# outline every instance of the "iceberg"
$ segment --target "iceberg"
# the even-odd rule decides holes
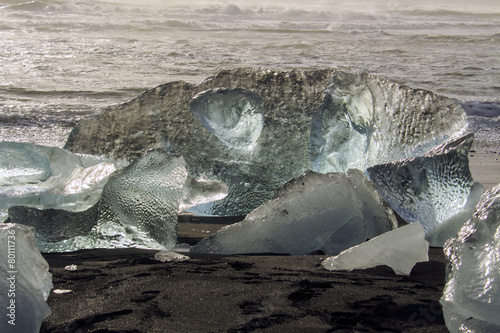
[[[110,174],[116,170],[116,165],[102,158],[86,156],[78,156],[68,151],[62,149],[24,143],[0,142],[0,221],[5,220],[9,207],[22,205],[42,209],[46,208],[57,209],[63,209],[76,212],[83,211],[94,205],[99,199],[102,189]]]
[[[49,266],[36,247],[33,228],[15,224],[0,224],[0,247],[2,247],[0,265],[0,288],[2,292],[0,296],[0,302],[4,311],[0,324],[0,331],[5,332],[39,332],[43,319],[50,315],[51,311],[46,301],[52,288],[52,277],[49,271]]]
[[[310,169],[319,172],[344,172],[351,168],[363,170],[373,165],[412,156],[457,135],[467,124],[465,112],[458,102],[423,90],[410,88],[369,74],[351,74],[335,70],[299,71],[282,72],[263,69],[240,68],[221,72],[196,85],[180,81],[158,86],[123,104],[107,108],[95,117],[80,121],[68,137],[65,148],[75,153],[104,155],[108,158],[134,160],[151,148],[164,148],[181,156],[185,159],[190,178],[200,177],[227,185],[227,195],[217,199],[211,194],[198,205],[186,205],[186,210],[195,214],[228,216],[245,215],[272,198],[275,188]]]
[[[38,246],[42,252],[56,252],[73,251],[81,249],[135,247],[165,250],[175,247],[177,236],[177,215],[187,173],[184,160],[160,149],[154,149],[126,167],[113,173],[104,187],[99,201],[89,209],[79,212],[51,209],[40,210],[32,207],[9,207],[9,222],[18,223],[33,226],[36,232]]]
[[[423,226],[431,246],[442,247],[447,239],[453,237],[461,227],[472,215],[483,192],[483,186],[473,180],[469,167],[468,154],[473,142],[473,134],[468,134],[459,138],[453,139],[434,148],[422,156],[410,158],[373,166],[367,169],[371,179],[379,190],[384,198],[399,215],[409,223],[420,222]]]
[[[286,183],[276,191],[276,195],[274,199],[262,205],[252,212],[241,222],[227,226],[192,247],[190,252],[199,253],[234,254],[253,253],[283,253],[298,255],[320,252],[333,255],[397,227],[396,219],[391,209],[385,205],[376,189],[361,171],[353,169],[346,173],[336,173],[322,174],[310,171]]]
[[[412,269],[416,263],[428,261],[428,255],[429,243],[424,239],[425,235],[421,223],[413,223],[385,233],[378,236],[366,242],[348,249],[336,256],[325,259],[322,263],[323,267],[329,270],[348,270],[372,268],[381,265],[385,265],[391,267],[397,275],[410,275]]]
[[[485,192],[481,198],[473,217],[460,229],[457,236],[447,242],[444,249],[448,261],[447,274],[447,280],[441,300],[445,321],[450,332],[500,332],[500,326],[500,275],[500,184],[492,189]]]

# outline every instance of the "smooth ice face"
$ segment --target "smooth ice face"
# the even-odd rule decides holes
[[[102,192],[100,200],[93,207],[81,212],[50,209],[43,210],[27,207],[10,207],[9,212],[9,221],[35,227],[37,236],[37,245],[43,252],[59,252],[98,248],[117,248],[132,247],[158,249],[172,249],[176,243],[177,235],[177,215],[187,172],[183,158],[172,157],[166,150],[155,149],[149,152],[143,157],[111,175]]]
[[[39,168],[46,171],[45,176],[38,180],[34,178],[26,183],[26,175],[21,178],[9,177],[10,181],[0,186],[0,222],[7,218],[8,207],[23,205],[41,209],[45,208],[62,209],[73,211],[82,211],[87,209],[97,202],[103,187],[109,175],[116,170],[115,164],[96,157],[85,157],[85,163],[79,156],[59,148],[35,145],[28,143],[10,143],[0,142],[0,151],[9,152],[9,156],[2,156],[0,163],[14,165],[9,162],[12,156],[27,155],[21,161],[28,159],[33,163],[32,170]],[[21,170],[27,169],[17,166],[21,169],[12,169],[16,173],[21,174]],[[3,151],[1,147],[8,147],[9,149]]]
[[[217,200],[204,199],[205,203],[196,206],[196,214],[226,216],[245,215],[270,199],[278,186],[308,170],[320,172],[344,172],[351,167],[363,170],[372,165],[411,156],[423,149],[440,143],[446,138],[454,136],[467,125],[465,111],[458,102],[423,90],[414,89],[367,74],[352,74],[331,70],[278,72],[269,70],[241,68],[222,72],[196,85],[180,82],[171,82],[148,91],[127,103],[106,109],[96,117],[81,121],[71,133],[65,147],[75,152],[102,155],[117,159],[135,159],[151,148],[166,147],[184,157],[191,177],[201,177],[223,183],[228,187],[227,195]]]
[[[500,326],[500,258],[500,184],[492,189],[485,192],[482,197],[473,216],[460,230],[457,236],[447,242],[444,250],[448,261],[447,280],[441,300],[445,321],[450,332],[500,332]]]
[[[48,158],[33,145],[13,142],[0,142],[0,186],[2,187],[12,185],[31,184],[35,184],[43,181],[50,177],[52,174]]]
[[[321,264],[328,270],[348,270],[372,268],[381,265],[386,265],[392,268],[397,275],[410,275],[412,269],[416,263],[421,262],[428,261],[428,255],[429,243],[424,239],[425,235],[422,227],[420,223],[413,223],[382,234],[366,242],[345,250],[335,257],[330,257],[324,260]]]
[[[191,252],[230,254],[243,253],[287,253],[295,255],[311,253],[315,251],[322,251],[327,254],[337,254],[343,250],[395,228],[397,224],[391,209],[385,206],[376,190],[363,173],[358,170],[349,170],[347,174],[341,173],[321,174],[310,171],[286,183],[277,191],[274,199],[262,205],[248,215],[244,221],[227,226],[216,233],[204,239],[192,248]]]
[[[190,105],[193,114],[209,131],[213,133],[230,148],[252,151],[259,137],[264,125],[263,107],[261,98],[257,94],[241,89],[213,89],[198,94],[194,97]]]
[[[33,228],[21,225],[11,224],[0,224],[0,258],[0,290],[0,302],[4,311],[0,323],[0,332],[39,332],[43,319],[50,315],[51,311],[46,301],[52,288],[52,277],[49,271],[49,266],[36,247]],[[12,317],[9,307],[14,299],[15,308]],[[9,293],[9,289],[15,290],[15,296]],[[15,326],[8,323],[14,318]]]
[[[442,246],[447,239],[454,236],[465,222],[470,218],[483,191],[482,185],[473,181],[469,168],[468,153],[473,141],[473,135],[471,134],[452,140],[439,146],[422,156],[378,165],[368,168],[369,176],[383,196],[395,211],[409,223],[421,222],[432,246]]]

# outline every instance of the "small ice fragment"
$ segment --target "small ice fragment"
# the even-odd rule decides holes
[[[188,256],[186,256],[173,251],[169,251],[163,250],[164,251],[157,252],[155,255],[155,259],[158,260],[162,262],[183,261],[189,260],[191,258]]]
[[[54,288],[53,293],[58,294],[65,294],[74,293],[74,291],[73,290],[65,289],[55,289]]]
[[[77,269],[77,265],[73,264],[71,265],[65,266],[65,268],[63,269],[70,271],[76,271]]]
[[[416,263],[421,262],[428,261],[428,253],[429,243],[424,239],[425,235],[421,223],[413,223],[385,233],[366,242],[348,249],[336,256],[325,259],[321,264],[328,270],[349,270],[370,268],[381,265],[386,265],[392,268],[397,275],[409,275],[412,269]]]

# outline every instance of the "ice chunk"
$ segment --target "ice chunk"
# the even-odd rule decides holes
[[[45,303],[52,288],[52,277],[49,271],[49,266],[36,247],[33,228],[14,224],[0,224],[0,244],[1,250],[0,271],[0,302],[4,311],[0,324],[0,331],[5,332],[39,332],[42,321],[51,313],[50,307]]]
[[[48,159],[44,154],[37,150],[34,145],[14,142],[0,142],[0,186],[2,187],[15,184],[34,184],[44,181],[52,175],[50,164]]]
[[[73,212],[52,209],[40,210],[28,207],[10,207],[9,212],[9,221],[36,227],[37,245],[43,252],[60,252],[91,248],[108,248],[131,247],[162,249],[170,249],[174,247],[177,237],[177,216],[183,187],[187,174],[184,159],[172,156],[162,148],[150,151],[143,157],[111,175],[102,192],[101,198],[93,207],[81,212]]]
[[[349,170],[347,174],[341,173],[322,174],[309,171],[285,184],[277,191],[274,199],[262,205],[248,215],[244,221],[225,227],[216,233],[204,239],[192,248],[191,252],[230,254],[243,253],[273,253],[306,254],[317,251],[322,251],[327,254],[337,254],[343,250],[395,228],[397,224],[391,209],[385,206],[377,191],[360,170]]]
[[[366,242],[348,249],[336,256],[325,259],[322,264],[327,270],[349,270],[370,268],[381,265],[386,265],[392,268],[397,275],[410,275],[412,269],[416,263],[421,262],[428,261],[428,254],[429,244],[424,238],[425,236],[424,231],[420,223],[413,223],[385,233],[378,236]]]
[[[19,206],[10,207],[8,211],[8,218],[5,222],[12,223],[17,223],[29,226],[34,227],[36,236],[37,244],[40,249],[45,252],[49,252],[48,248],[43,244],[49,243],[53,243],[66,240],[78,236],[83,236],[89,234],[93,227],[97,226],[99,204],[97,204],[90,208],[81,212],[74,212],[58,209],[38,209],[33,207]]]
[[[451,140],[439,146],[422,156],[378,165],[368,168],[370,177],[392,208],[408,222],[412,223],[417,221],[421,222],[432,246],[442,246],[447,239],[454,236],[463,224],[470,218],[483,191],[482,185],[473,181],[469,168],[468,153],[473,141],[473,135],[469,134],[460,138]]]
[[[49,176],[27,182],[25,177],[5,177],[11,179],[0,187],[0,221],[6,220],[8,207],[23,205],[41,209],[45,208],[62,209],[73,211],[82,211],[92,206],[98,201],[103,187],[109,175],[116,170],[115,164],[94,156],[92,164],[86,166],[79,156],[59,148],[35,145],[28,143],[12,143],[0,142],[0,152],[10,152],[5,156],[1,156],[0,163],[8,164],[12,166],[9,172],[0,173],[0,177],[14,173],[21,174],[25,173],[26,167],[16,166],[8,161],[11,157],[25,154],[25,158],[30,158],[33,164],[32,169],[40,168],[47,171]],[[86,157],[87,162],[90,157]]]
[[[102,248],[102,245],[119,247],[128,246],[141,246],[152,247],[155,242],[161,245],[156,247],[170,249],[175,246],[177,237],[177,218],[179,205],[187,175],[184,159],[170,156],[165,150],[156,149],[149,151],[146,155],[112,176],[104,188],[99,208],[99,221],[95,231],[102,235],[106,235],[107,241],[102,244],[95,244]],[[126,242],[119,238],[124,237],[128,238]]]
[[[162,250],[164,251],[157,252],[155,255],[155,260],[157,260],[163,262],[181,261],[185,261],[190,259],[190,257],[181,254],[173,251]]]
[[[441,143],[444,139],[453,136],[467,124],[465,112],[458,102],[426,91],[414,89],[367,74],[352,74],[331,70],[278,72],[267,70],[242,68],[223,72],[196,85],[180,82],[171,82],[148,91],[126,103],[107,109],[97,116],[80,122],[71,133],[65,147],[74,152],[130,159],[136,158],[149,149],[164,146],[184,157],[190,174],[223,183],[228,187],[227,196],[218,200],[202,199],[203,203],[194,208],[197,214],[220,215],[245,215],[270,199],[278,186],[308,170],[323,172],[345,172],[349,167],[364,170],[371,165],[411,156],[420,149]]]
[[[447,280],[441,300],[445,321],[450,332],[500,332],[500,266],[500,184],[492,189],[485,192],[481,198],[473,217],[461,228],[457,236],[447,242],[444,250],[448,261]]]

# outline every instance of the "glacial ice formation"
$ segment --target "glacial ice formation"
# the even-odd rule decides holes
[[[444,250],[448,261],[447,280],[441,300],[445,321],[448,328],[452,333],[461,332],[500,332],[500,196],[500,184],[492,189],[485,192],[481,198],[473,217],[461,228],[457,236],[447,242]]]
[[[469,134],[459,138],[448,141],[419,157],[415,157],[373,166],[367,169],[371,179],[379,190],[384,198],[399,215],[409,223],[421,222],[427,235],[427,239],[432,246],[443,246],[447,239],[454,236],[465,222],[471,217],[483,192],[482,185],[474,181],[469,169],[468,154],[473,141],[473,135]]]
[[[0,301],[3,311],[0,322],[0,332],[20,332],[25,333],[30,332],[35,333],[39,332],[43,319],[50,315],[51,311],[46,301],[52,288],[52,277],[49,271],[49,266],[36,247],[33,228],[15,224],[0,224],[0,254],[1,258],[0,263]]]
[[[270,70],[241,68],[222,72],[196,85],[179,81],[158,86],[123,104],[108,108],[95,117],[81,121],[71,132],[65,147],[74,152],[129,159],[137,158],[150,148],[164,147],[184,157],[191,177],[201,177],[227,185],[227,195],[220,194],[221,199],[205,199],[203,204],[191,206],[188,211],[198,214],[223,215],[244,215],[270,199],[278,186],[308,170],[323,172],[345,172],[349,167],[364,170],[371,165],[411,156],[454,136],[466,126],[466,115],[461,105],[456,101],[422,90],[414,89],[367,74],[350,74],[333,70],[275,72]]]
[[[150,151],[143,157],[133,162],[127,167],[112,174],[103,189],[100,200],[93,206],[85,211],[77,212],[50,209],[44,210],[27,207],[10,207],[9,212],[9,222],[19,223],[35,227],[37,238],[37,246],[44,252],[60,252],[91,248],[105,248],[134,247],[158,249],[170,249],[174,247],[177,239],[177,214],[187,173],[184,160],[173,156],[164,150],[156,149]]]
[[[322,174],[310,171],[286,183],[277,191],[274,199],[262,205],[252,212],[241,222],[227,226],[216,233],[204,239],[192,248],[190,252],[229,254],[256,253],[286,253],[294,255],[307,254],[318,251],[333,255],[395,228],[398,225],[391,209],[384,204],[376,189],[361,171],[352,169],[346,173],[336,173]]]
[[[415,263],[428,261],[428,254],[429,244],[425,239],[424,231],[420,223],[413,223],[382,234],[366,242],[345,250],[336,256],[325,259],[321,264],[328,270],[349,270],[370,268],[382,265],[386,265],[392,268],[397,275],[410,275]]]
[[[63,149],[23,143],[0,142],[0,176],[2,180],[0,187],[0,221],[6,220],[8,207],[23,205],[38,208],[64,209],[71,211],[82,211],[92,206],[98,201],[103,187],[109,175],[116,170],[115,164],[98,157],[81,157]]]

